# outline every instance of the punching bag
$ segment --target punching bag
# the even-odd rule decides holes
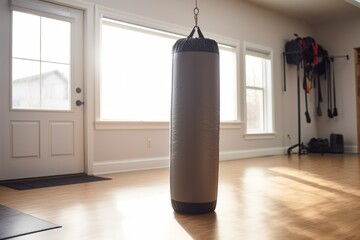
[[[219,51],[217,43],[213,40],[204,38],[199,27],[195,26],[188,38],[178,40],[173,47],[173,61],[171,111],[170,168],[170,185],[172,206],[175,212],[186,214],[198,214],[211,212],[215,210],[217,200],[219,155],[219,120],[220,116],[219,69]],[[193,38],[194,33],[197,29],[199,38]]]

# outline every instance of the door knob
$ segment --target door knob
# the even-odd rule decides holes
[[[80,106],[84,104],[84,102],[80,100],[77,100],[76,103],[77,106]]]

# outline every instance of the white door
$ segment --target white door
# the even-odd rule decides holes
[[[84,172],[84,157],[83,108],[82,104],[83,96],[83,15],[82,11],[35,0],[14,0],[8,1],[0,0],[0,7],[0,112],[0,180],[5,180],[77,173]],[[77,99],[81,102],[76,104]]]

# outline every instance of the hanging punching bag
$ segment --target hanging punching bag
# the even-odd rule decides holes
[[[219,101],[219,51],[217,43],[213,40],[204,38],[198,26],[195,26],[188,38],[178,40],[173,47],[172,99],[171,104],[170,174],[171,196],[172,206],[175,212],[186,214],[198,214],[211,212],[215,210],[217,199],[219,155]],[[194,31],[197,30],[199,37],[193,38]]]

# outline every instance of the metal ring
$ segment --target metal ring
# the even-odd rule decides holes
[[[199,8],[197,7],[195,7],[193,11],[194,14],[197,15],[199,14]]]

